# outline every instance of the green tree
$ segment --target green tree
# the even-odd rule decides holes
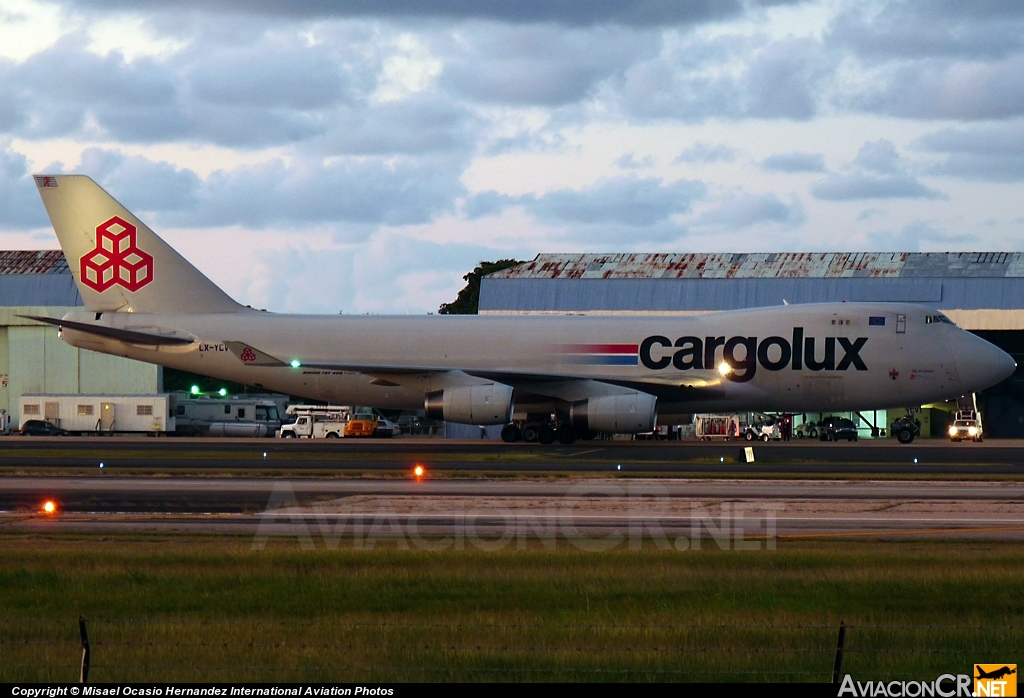
[[[483,276],[523,263],[514,259],[503,259],[493,262],[481,261],[475,269],[463,277],[468,283],[459,293],[455,301],[442,304],[439,309],[439,314],[478,314],[480,283]]]

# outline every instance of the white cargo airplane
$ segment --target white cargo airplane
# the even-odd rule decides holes
[[[87,176],[36,175],[36,183],[87,309],[56,318],[32,317],[60,328],[62,339],[71,345],[313,399],[386,408],[425,408],[429,417],[476,425],[503,424],[506,442],[526,438],[567,443],[596,432],[641,433],[695,412],[772,411],[801,412],[844,411],[920,405],[979,391],[1012,375],[1016,362],[999,348],[957,327],[937,310],[918,305],[890,303],[807,304],[712,313],[696,317],[464,316],[313,316],[268,313],[235,302]]]

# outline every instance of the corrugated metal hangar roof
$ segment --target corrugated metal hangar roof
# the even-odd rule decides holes
[[[959,325],[973,329],[1024,329],[1024,253],[989,252],[956,253],[809,253],[539,254],[534,260],[488,276],[481,281],[480,313],[638,313],[683,314],[800,303],[855,301],[890,301],[922,303],[946,311]]]
[[[534,260],[491,275],[494,279],[685,279],[744,278],[748,279],[791,278],[899,278],[1024,277],[1024,253],[1011,252],[931,253],[905,253],[682,253],[672,254],[650,253],[602,254],[540,254]]]
[[[69,274],[70,270],[62,250],[12,250],[4,251],[0,250],[0,275],[29,274]]]
[[[9,307],[42,306],[71,307],[84,305],[62,250],[41,250],[37,251],[17,250],[13,251],[0,251],[0,306]]]

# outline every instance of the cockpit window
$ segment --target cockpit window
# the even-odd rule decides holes
[[[926,316],[925,322],[928,324],[937,323],[954,324],[950,319],[945,316],[940,314],[941,315],[932,315]]]

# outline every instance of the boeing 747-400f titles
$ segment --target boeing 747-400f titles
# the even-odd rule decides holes
[[[71,345],[313,399],[382,408],[423,409],[432,418],[477,425],[504,424],[503,439],[518,440],[525,425],[543,442],[569,442],[595,432],[640,433],[696,412],[796,411],[800,412],[845,411],[919,405],[982,390],[1012,375],[1016,363],[997,347],[957,327],[937,310],[918,305],[889,303],[807,304],[722,312],[693,317],[465,316],[311,316],[262,312],[236,303],[87,176],[39,175],[34,178],[86,307],[59,318],[32,317],[60,328],[62,339]]]

